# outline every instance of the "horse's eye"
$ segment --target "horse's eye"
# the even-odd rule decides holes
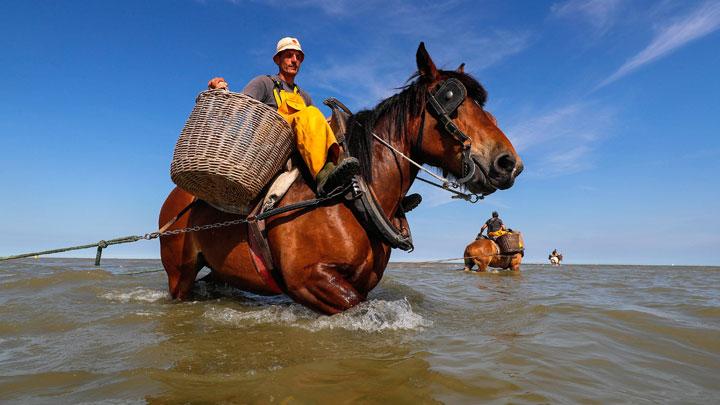
[[[451,90],[447,92],[445,96],[446,98],[446,100],[451,100],[454,95],[454,94]]]

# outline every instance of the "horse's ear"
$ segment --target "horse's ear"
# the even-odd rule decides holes
[[[465,63],[461,63],[459,67],[455,70],[460,73],[464,73],[464,71]]]
[[[421,42],[419,46],[416,54],[416,58],[418,70],[421,76],[427,79],[434,80],[437,78],[438,74],[437,68],[432,60],[425,47],[424,42]]]

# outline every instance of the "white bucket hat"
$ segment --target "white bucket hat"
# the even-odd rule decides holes
[[[304,54],[302,50],[301,46],[297,38],[289,37],[284,37],[278,41],[276,48],[276,52],[274,56],[275,57],[281,52],[285,50],[297,50]]]

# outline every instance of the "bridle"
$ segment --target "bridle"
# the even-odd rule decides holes
[[[475,164],[470,155],[471,149],[471,139],[461,130],[457,126],[450,117],[464,101],[467,95],[466,87],[457,79],[450,78],[440,83],[435,91],[429,92],[425,108],[421,113],[421,121],[418,131],[418,136],[413,149],[417,150],[421,146],[424,133],[425,121],[425,112],[429,111],[436,119],[442,128],[441,133],[446,133],[450,135],[462,144],[462,177],[456,181],[452,181],[428,170],[394,147],[374,132],[370,131],[374,138],[406,160],[431,176],[442,182],[438,184],[420,177],[416,179],[455,194],[451,197],[475,203],[484,198],[484,194],[464,193],[452,189],[459,189],[473,177],[476,169]],[[363,125],[356,121],[357,125],[364,127]]]
[[[462,154],[462,171],[461,178],[456,181],[462,186],[474,177],[476,167],[470,155],[472,141],[469,136],[459,129],[450,117],[459,107],[464,101],[467,95],[466,87],[456,78],[450,78],[440,83],[435,91],[428,93],[427,106],[428,111],[435,117],[441,127],[441,132],[450,135],[462,144],[463,149]],[[423,113],[419,130],[418,141],[418,148],[422,143],[422,139],[424,131],[424,122],[425,114]]]

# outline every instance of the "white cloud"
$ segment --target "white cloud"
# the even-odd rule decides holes
[[[572,103],[537,116],[516,118],[517,123],[511,123],[505,132],[526,164],[526,175],[540,177],[553,177],[577,172],[593,167],[593,152],[596,145],[611,134],[615,119],[616,112],[610,108],[597,106],[591,103]]]
[[[530,172],[530,173],[540,177],[552,177],[574,173],[588,169],[593,166],[591,154],[592,150],[589,145],[580,145],[564,149],[557,149],[550,152],[538,159],[539,166]]]
[[[280,0],[225,0],[236,5],[242,5],[249,2],[266,5],[274,8],[285,9],[316,9],[327,16],[337,18],[353,17],[365,13],[372,13],[374,17],[384,14],[389,14],[399,16],[413,16],[417,10],[417,6],[413,3],[401,0],[367,0],[363,1],[353,0],[296,0],[292,1]],[[436,8],[457,3],[457,0],[450,0],[443,2],[437,2],[426,7],[432,8]],[[406,19],[402,19],[396,24],[401,26]]]
[[[366,2],[311,0],[301,0],[289,3],[277,0],[261,3],[270,8],[316,8],[325,15],[317,18],[339,18],[352,27],[353,32],[363,38],[361,43],[351,45],[328,37],[328,43],[335,42],[335,46],[350,46],[347,52],[332,52],[324,56],[316,55],[312,68],[305,67],[300,82],[333,93],[354,108],[374,106],[377,102],[397,92],[396,88],[402,85],[415,70],[415,50],[420,40],[424,41],[436,64],[441,68],[454,69],[461,63],[466,62],[466,71],[475,73],[490,66],[496,65],[510,56],[525,50],[531,42],[532,35],[527,29],[519,32],[478,28],[477,16],[467,12],[467,4],[460,5],[457,0],[451,0],[422,3],[393,0],[370,0]],[[255,0],[227,0],[239,5]]]
[[[528,31],[515,32],[511,31],[498,30],[482,35],[470,32],[460,34],[452,41],[452,47],[442,47],[438,49],[436,55],[442,62],[449,61],[454,65],[444,67],[448,69],[454,69],[462,62],[466,62],[466,71],[476,72],[497,64],[509,57],[525,50],[531,43],[532,34]],[[436,43],[440,44],[448,33],[440,33],[439,35],[428,38],[429,45]]]
[[[329,56],[303,73],[303,82],[310,83],[320,88],[342,96],[350,104],[356,107],[371,107],[381,100],[396,93],[398,87],[402,86],[415,70],[415,44],[402,46],[397,44],[382,43],[362,49],[340,58]],[[520,52],[526,48],[530,37],[527,33],[496,32],[488,36],[461,36],[448,47],[439,46],[442,36],[427,38],[427,48],[436,64],[441,68],[454,69],[461,63],[466,62],[466,71],[475,73],[492,65],[497,64],[510,55]]]
[[[720,2],[714,1],[707,1],[687,15],[660,29],[647,47],[624,63],[618,70],[598,85],[598,89],[636,70],[642,66],[665,56],[675,50],[720,28]]]
[[[581,20],[589,24],[593,27],[595,34],[601,35],[608,31],[610,27],[614,24],[617,14],[621,7],[622,0],[571,0],[554,4],[551,8],[552,15],[556,17],[570,19],[574,21]]]

